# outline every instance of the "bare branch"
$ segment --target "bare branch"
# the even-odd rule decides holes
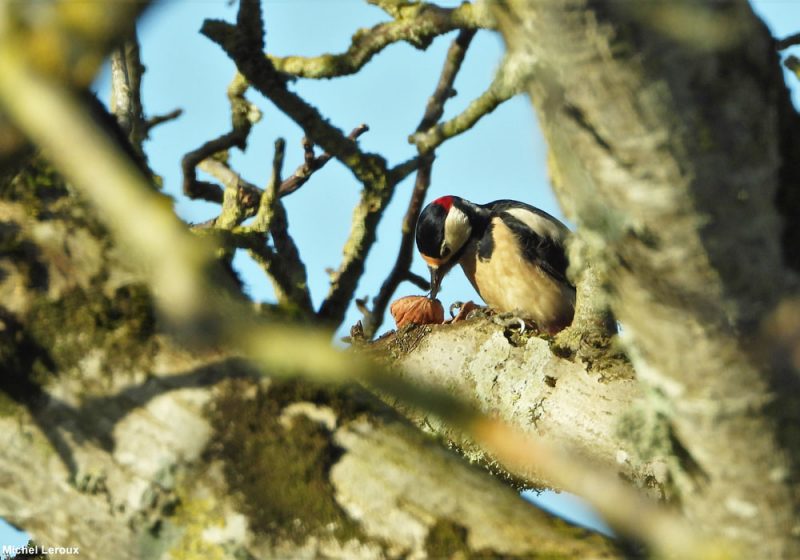
[[[223,198],[223,191],[218,185],[197,179],[195,167],[203,160],[233,147],[237,147],[241,150],[245,149],[248,136],[253,125],[260,120],[261,115],[257,107],[246,100],[244,95],[248,87],[247,82],[237,73],[228,88],[228,96],[231,106],[232,130],[215,139],[209,141],[184,156],[181,163],[183,174],[183,193],[191,198],[221,203]]]
[[[380,6],[389,12],[396,20],[377,25],[370,29],[363,29],[356,32],[347,51],[341,54],[327,54],[309,58],[296,56],[284,57],[268,56],[275,68],[280,72],[306,78],[329,78],[354,74],[384,48],[398,41],[404,41],[419,49],[426,49],[435,37],[457,29],[475,30],[479,28],[493,28],[493,20],[484,12],[477,9],[471,3],[465,3],[454,9],[447,9],[431,4],[423,3],[405,4],[400,7],[395,6],[390,9],[385,5]]]
[[[321,156],[314,157],[313,145],[308,138],[303,138],[303,146],[305,154],[304,163],[300,165],[290,177],[281,183],[279,190],[280,196],[285,196],[294,192],[306,183],[313,173],[323,167],[333,156],[328,152],[324,152]],[[365,124],[361,124],[352,131],[348,136],[349,139],[355,141],[360,135],[369,130],[369,127]]]
[[[328,123],[315,108],[287,89],[286,76],[277,71],[270,59],[263,56],[260,36],[248,39],[254,32],[240,29],[236,26],[220,21],[208,20],[203,24],[202,32],[222,47],[234,61],[244,77],[282,111],[301,126],[310,140],[338,159],[351,170],[364,187],[359,203],[354,211],[350,234],[343,250],[343,259],[337,271],[332,274],[330,289],[319,310],[319,317],[334,324],[340,323],[353,296],[358,280],[362,275],[367,254],[375,240],[377,225],[396,185],[396,180],[414,168],[406,164],[388,172],[383,157],[362,152],[350,138],[345,137],[341,131]],[[242,2],[238,21],[261,21],[260,4],[247,0]],[[407,12],[399,6],[404,16],[411,16],[417,9],[424,13],[430,6],[417,4]],[[466,5],[456,9],[452,13],[471,13],[472,6]],[[248,19],[241,15],[241,10],[260,11]]]
[[[784,50],[792,46],[799,45],[800,43],[800,33],[795,33],[777,41],[776,44],[776,50]]]
[[[146,131],[149,136],[149,132],[154,128],[162,124],[178,118],[183,114],[183,110],[179,108],[167,113],[162,115],[158,115],[148,118],[145,124]]]
[[[420,289],[426,291],[430,290],[430,284],[429,280],[410,271],[408,271],[406,275],[405,280],[409,281]]]
[[[224,162],[213,158],[208,158],[201,161],[198,165],[200,169],[213,176],[225,185],[236,182],[241,186],[243,190],[239,199],[242,211],[237,226],[243,221],[255,215],[262,199],[263,191],[255,185],[243,179]],[[282,197],[291,194],[304,185],[316,171],[320,169],[333,157],[326,152],[319,156],[315,156],[313,152],[313,146],[309,140],[304,137],[303,146],[305,154],[304,163],[299,166],[291,176],[281,182],[277,190],[278,197]],[[369,129],[363,124],[355,128],[348,136],[354,140]],[[195,225],[194,229],[206,229],[214,226],[216,220],[211,220]]]
[[[205,20],[201,32],[223,48],[236,64],[241,74],[240,79],[249,83],[269,99],[283,112],[298,124],[313,143],[320,146],[347,166],[361,182],[374,182],[374,174],[384,175],[386,164],[382,157],[361,152],[354,141],[328,122],[319,111],[296,94],[287,90],[286,77],[277,72],[269,59],[263,56],[258,44],[248,43],[238,28],[225,22],[214,20]],[[245,0],[240,6],[250,5]]]
[[[204,160],[199,167],[204,171],[214,176],[226,185],[226,194],[230,185],[236,187],[235,208],[228,211],[224,207],[219,219],[193,227],[198,230],[216,227],[232,230],[232,235],[224,238],[237,247],[246,249],[254,260],[260,265],[272,283],[279,305],[285,308],[295,308],[307,315],[312,314],[312,304],[307,285],[306,270],[294,241],[289,234],[285,210],[277,195],[276,185],[279,180],[285,146],[280,138],[277,142],[271,177],[267,189],[263,190],[242,178],[223,162],[211,159]],[[246,219],[257,215],[254,225],[236,228]],[[267,246],[267,232],[271,235],[275,246],[274,250]],[[224,216],[228,216],[224,222],[219,221]]]
[[[258,210],[254,221],[251,227],[253,231],[266,232],[270,230],[272,219],[275,213],[275,208],[278,201],[278,186],[281,181],[282,168],[285,152],[285,142],[281,137],[275,141],[275,148],[271,175],[266,188],[263,192],[259,202]]]
[[[416,144],[419,150],[423,153],[433,150],[445,141],[470,129],[482,118],[490,113],[500,105],[521,91],[521,86],[519,82],[506,74],[504,61],[488,89],[472,102],[463,112],[452,119],[428,129],[419,131],[409,137],[409,142]]]
[[[382,285],[373,303],[372,310],[365,315],[364,332],[366,337],[372,338],[382,323],[388,303],[401,282],[409,278],[413,255],[415,225],[419,216],[430,182],[433,155],[432,151],[427,154],[420,153],[419,164],[414,188],[402,224],[402,236],[397,258],[392,270]],[[474,30],[465,30],[460,32],[450,47],[437,85],[427,104],[424,114],[416,131],[426,130],[440,119],[444,111],[444,104],[453,94],[453,84],[475,32]]]

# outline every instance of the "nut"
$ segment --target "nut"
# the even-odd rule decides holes
[[[441,302],[437,299],[433,299],[423,296],[407,296],[393,301],[390,310],[398,329],[410,323],[419,324],[441,324],[444,320],[444,310]]]

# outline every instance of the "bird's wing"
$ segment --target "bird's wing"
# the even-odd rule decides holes
[[[558,219],[545,211],[533,206],[517,201],[504,199],[492,202],[484,205],[493,215],[498,215],[504,212],[509,213],[541,235],[547,235],[558,241],[563,242],[569,234],[569,229]]]
[[[569,231],[560,221],[545,212],[534,207],[511,201],[498,201],[492,204],[492,210],[496,217],[502,220],[503,224],[511,230],[519,241],[525,258],[534,263],[555,279],[568,285],[572,285],[566,274],[568,263],[565,244]]]

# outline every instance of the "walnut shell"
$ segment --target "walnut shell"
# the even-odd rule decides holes
[[[398,329],[410,323],[421,324],[441,324],[444,320],[444,310],[441,302],[437,299],[433,299],[423,296],[408,296],[395,300],[391,305],[390,310]]]

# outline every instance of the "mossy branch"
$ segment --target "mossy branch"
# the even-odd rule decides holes
[[[204,160],[199,167],[219,180],[226,186],[226,193],[234,188],[230,198],[232,208],[228,209],[223,201],[223,211],[211,226],[219,229],[231,231],[232,236],[222,236],[229,244],[246,250],[266,274],[273,286],[279,305],[286,309],[297,309],[307,316],[313,313],[310,295],[308,291],[306,271],[295,243],[289,234],[285,210],[277,194],[284,149],[283,140],[276,142],[276,156],[273,160],[272,174],[267,189],[263,190],[245,180],[223,162],[211,159]],[[256,216],[255,224],[247,227],[238,227],[244,220]],[[272,236],[275,249],[268,247],[266,236],[268,232]],[[197,227],[201,230],[207,227]]]
[[[273,161],[271,177],[262,197],[252,228],[257,231],[270,232],[277,254],[280,258],[280,266],[286,273],[289,278],[289,282],[286,299],[278,303],[285,307],[297,307],[308,316],[313,313],[312,301],[308,288],[306,269],[295,243],[289,232],[287,216],[285,208],[280,200],[281,172],[284,157],[285,143],[282,138],[275,141],[275,155]]]
[[[243,77],[303,129],[309,139],[348,167],[363,186],[360,200],[354,211],[350,233],[343,249],[343,257],[339,267],[332,275],[329,291],[318,312],[318,317],[331,324],[340,324],[354,295],[358,281],[363,273],[365,259],[376,238],[377,226],[395,188],[384,159],[378,155],[362,152],[354,141],[324,119],[317,109],[288,89],[285,76],[277,71],[270,60],[263,56],[262,45],[256,40],[248,40],[248,31],[222,21],[208,20],[202,26],[202,33],[220,45],[236,64]],[[261,20],[259,3],[251,0],[243,0],[239,9],[251,12],[250,20]],[[258,11],[259,15],[253,15],[251,11]]]
[[[337,54],[325,54],[315,57],[302,57],[298,56],[280,57],[269,55],[269,59],[277,71],[295,76],[306,78],[332,78],[356,73],[377,54],[393,43],[404,41],[419,49],[426,49],[435,37],[445,34],[456,29],[466,29],[493,28],[493,21],[470,3],[465,3],[455,9],[442,8],[434,4],[422,3],[414,3],[401,6],[384,7],[395,20],[379,24],[369,29],[360,29],[353,35],[351,44],[345,53]]]
[[[386,163],[382,157],[362,152],[353,140],[328,122],[317,109],[296,94],[288,90],[285,77],[276,71],[271,62],[264,56],[257,44],[248,44],[239,28],[225,22],[214,20],[206,20],[201,28],[201,32],[221,47],[232,59],[241,73],[240,79],[253,86],[300,126],[313,143],[320,146],[348,167],[362,183],[374,182],[374,176],[385,174]],[[249,0],[242,1],[243,7],[248,5]]]
[[[493,111],[501,104],[521,91],[521,85],[518,81],[511,78],[506,71],[504,61],[487,90],[474,100],[470,104],[462,113],[447,121],[427,129],[418,131],[409,137],[409,142],[416,144],[421,153],[430,152],[447,140],[472,128],[479,120]]]
[[[244,98],[248,85],[241,75],[237,73],[228,88],[227,92],[231,108],[231,115],[232,127],[231,131],[203,144],[198,148],[186,154],[183,158],[181,164],[183,175],[183,192],[187,197],[219,203],[223,203],[223,190],[218,185],[205,181],[198,180],[196,174],[196,166],[205,159],[225,151],[233,147],[237,147],[241,150],[245,150],[248,137],[253,125],[260,120],[261,114],[257,107]],[[256,201],[259,196],[253,191]]]
[[[237,210],[239,218],[234,225],[239,225],[245,220],[255,215],[258,210],[263,194],[262,189],[243,179],[222,160],[209,157],[196,164],[200,169],[219,180],[224,186],[237,181],[242,190],[236,201],[241,206]],[[288,196],[306,184],[313,174],[322,168],[332,158],[331,154],[325,152],[318,156],[314,154],[313,145],[307,138],[303,138],[302,144],[305,154],[304,162],[287,178],[282,181],[277,190],[278,197]],[[193,226],[197,230],[210,228],[216,226],[219,219],[215,218]],[[369,129],[363,124],[355,128],[348,136],[354,140]]]

